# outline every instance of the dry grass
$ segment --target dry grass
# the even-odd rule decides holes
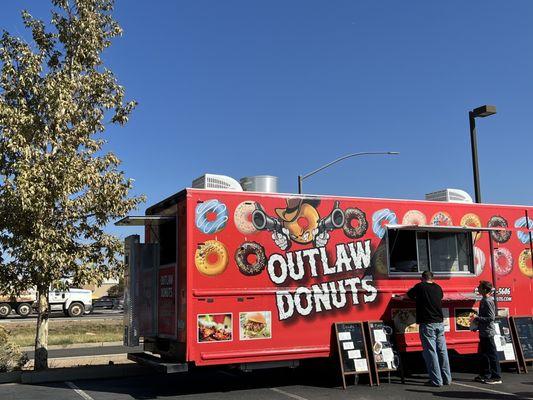
[[[85,320],[59,321],[49,320],[49,345],[65,345],[79,343],[87,343],[104,342],[121,341],[123,337],[123,322],[120,320]],[[20,324],[14,324],[4,325],[14,342],[21,347],[34,346],[36,324],[32,323],[22,323]]]

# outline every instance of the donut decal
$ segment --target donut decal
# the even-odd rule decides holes
[[[397,219],[396,214],[392,211],[388,209],[382,209],[375,212],[372,217],[373,225],[372,224],[373,231],[378,238],[382,239],[386,232],[386,225],[393,225],[397,224]]]
[[[499,243],[506,243],[510,239],[511,235],[511,231],[503,230],[499,231],[491,231],[490,234],[493,239],[494,240]],[[496,216],[491,217],[488,223],[488,228],[507,228],[508,226],[506,219],[501,216],[496,215]]]
[[[256,204],[256,208],[252,213],[252,223],[255,229],[259,231],[268,231],[272,233],[272,238],[275,244],[282,250],[287,250],[291,247],[292,243],[305,244],[313,243],[317,247],[325,247],[330,237],[329,232],[335,229],[339,229],[343,227],[345,223],[345,215],[339,206],[339,201],[335,201],[334,206],[329,215],[321,217],[317,209],[321,200],[314,198],[287,198],[285,207],[275,209],[275,216],[268,215],[263,209],[260,204]]]
[[[195,254],[195,265],[200,273],[206,276],[214,276],[222,274],[226,270],[229,259],[227,250],[224,244],[215,240],[207,240],[207,241],[198,245]]]
[[[421,211],[415,210],[411,210],[407,211],[402,220],[402,224],[405,225],[427,225],[427,221],[426,217]]]
[[[236,208],[234,214],[234,221],[235,225],[239,232],[245,235],[250,235],[256,233],[257,231],[252,222],[252,215],[256,208],[256,203],[252,201],[244,201],[239,204]]]
[[[256,242],[245,242],[236,250],[235,259],[240,272],[245,275],[251,276],[260,274],[266,267],[267,260],[264,247],[260,244]]]
[[[476,214],[472,213],[467,213],[462,217],[460,222],[460,226],[465,227],[481,228],[482,224],[480,219]],[[472,235],[474,243],[475,243],[481,238],[482,234],[482,232],[472,232]]]
[[[486,260],[486,258],[484,252],[479,248],[475,246],[474,247],[474,272],[476,276],[479,276],[483,271],[485,266]]]
[[[431,225],[438,226],[452,226],[453,222],[451,216],[447,213],[442,211],[434,214],[431,219]]]
[[[515,227],[516,228],[528,230],[526,229],[533,229],[533,219],[529,218],[526,218],[525,216],[516,220],[514,225]],[[517,235],[519,240],[522,244],[526,244],[530,243],[531,239],[530,233],[525,231],[517,231]]]
[[[197,204],[195,211],[195,225],[203,234],[213,234],[221,231],[226,225],[229,218],[227,208],[225,204],[216,199],[212,199]]]
[[[355,239],[360,238],[364,236],[368,228],[368,223],[366,219],[366,215],[363,211],[358,208],[349,208],[345,210],[345,222],[343,226],[343,230],[345,235],[350,238]]]
[[[505,248],[501,247],[494,249],[493,253],[496,272],[497,275],[503,276],[508,275],[512,271],[513,265],[513,258],[511,252]]]
[[[525,249],[520,253],[519,258],[519,262],[518,260],[520,270],[522,274],[530,278],[533,278],[532,254],[530,249]]]

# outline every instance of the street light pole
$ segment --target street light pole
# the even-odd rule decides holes
[[[313,175],[339,162],[352,157],[364,155],[399,155],[399,152],[360,152],[358,153],[354,153],[343,156],[332,161],[305,175],[298,175],[298,194],[302,194],[302,184],[304,180]]]
[[[473,110],[469,112],[469,124],[470,128],[471,148],[472,152],[473,174],[474,179],[475,203],[481,203],[480,183],[479,178],[478,158],[477,151],[477,138],[476,129],[475,118],[479,117],[483,118],[492,115],[496,113],[496,106],[484,105]]]

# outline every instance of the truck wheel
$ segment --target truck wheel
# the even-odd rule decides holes
[[[0,318],[5,318],[10,315],[11,311],[11,307],[9,304],[5,303],[0,303]]]
[[[22,317],[26,317],[31,314],[31,305],[27,303],[22,303],[17,306],[16,313]]]
[[[83,315],[85,310],[84,309],[84,305],[80,303],[72,303],[68,308],[68,315],[71,317],[78,317]]]

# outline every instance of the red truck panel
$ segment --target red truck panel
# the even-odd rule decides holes
[[[449,315],[448,347],[462,353],[477,352],[477,335],[458,324],[469,309],[478,307],[473,300],[464,300],[462,293],[472,293],[481,279],[493,281],[489,235],[492,235],[499,306],[510,314],[533,314],[533,307],[529,297],[532,287],[531,245],[527,228],[520,225],[526,214],[533,215],[531,207],[332,197],[310,197],[303,200],[295,195],[227,192],[187,189],[187,194],[178,207],[182,214],[178,221],[178,240],[181,253],[178,259],[178,287],[175,291],[178,322],[165,305],[168,324],[159,319],[159,331],[172,332],[171,325],[178,326],[179,341],[186,341],[188,361],[203,365],[266,361],[329,356],[332,324],[338,321],[384,320],[406,331],[398,336],[400,351],[420,351],[416,324],[412,324],[414,303],[394,300],[393,294],[402,294],[420,280],[415,276],[405,277],[389,276],[387,270],[386,225],[407,224],[449,225],[456,226],[475,224],[477,219],[484,228],[505,221],[510,232],[483,232],[475,235],[476,275],[436,277],[445,292],[444,307]],[[268,230],[259,230],[249,221],[252,209],[261,209],[270,222],[290,231],[289,240],[285,241]],[[344,225],[321,235],[326,219],[338,207],[348,219]],[[166,300],[160,297],[160,309]]]

